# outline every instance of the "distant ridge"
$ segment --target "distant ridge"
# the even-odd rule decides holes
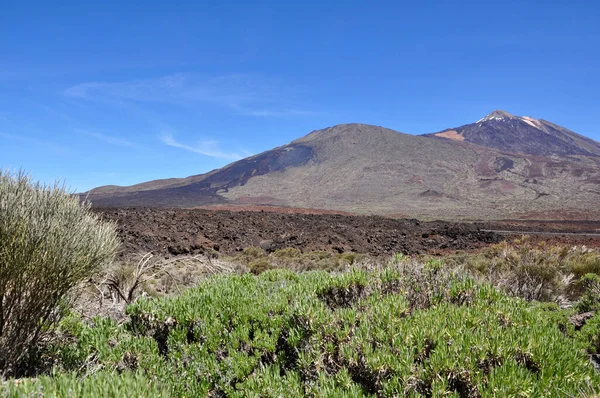
[[[545,156],[550,155],[557,155],[561,156],[574,155],[600,156],[600,143],[573,132],[565,128],[541,119],[536,119],[525,116],[515,116],[503,110],[496,110],[476,122],[436,133],[428,134],[438,137],[463,141],[490,148],[494,148],[503,151]]]
[[[562,214],[600,215],[600,143],[542,119],[516,116],[504,111],[496,110],[474,123],[422,136],[414,136],[377,126],[361,124],[342,124],[315,131],[288,144],[236,162],[211,172],[190,177],[151,181],[128,187],[109,186],[97,188],[85,194],[96,207],[126,206],[165,207],[193,207],[211,205],[255,206],[260,205],[310,208],[385,215],[396,214],[432,218],[476,218],[481,219],[508,218],[512,215],[551,212],[556,219]]]

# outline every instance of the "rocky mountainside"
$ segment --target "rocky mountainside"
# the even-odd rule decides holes
[[[600,213],[600,147],[598,143],[545,121],[516,117],[497,110],[475,124],[424,136],[414,136],[375,126],[359,124],[346,124],[315,131],[286,145],[239,161],[209,173],[180,179],[159,180],[129,187],[101,187],[84,194],[97,206],[193,207],[211,205],[225,206],[264,205],[339,210],[358,213],[445,218],[510,218],[530,214],[552,214],[555,219],[563,214]]]
[[[561,156],[574,155],[600,156],[600,143],[580,135],[562,127],[541,119],[535,119],[527,116],[521,117],[512,115],[502,110],[497,110],[474,123],[428,135],[454,140],[463,141],[485,147],[498,149],[502,151],[523,153],[542,156],[557,155]]]

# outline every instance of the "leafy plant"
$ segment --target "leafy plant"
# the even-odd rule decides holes
[[[201,281],[198,286],[171,298],[141,298],[127,308],[131,320],[123,325],[99,317],[90,326],[71,318],[64,320],[62,329],[74,336],[74,342],[57,347],[58,366],[53,382],[43,388],[52,391],[78,377],[85,385],[102,386],[109,371],[115,375],[113,389],[148,384],[158,394],[166,392],[171,396],[462,396],[533,396],[556,397],[575,395],[588,385],[600,383],[600,375],[595,372],[586,353],[590,343],[585,339],[568,337],[549,314],[561,311],[555,306],[544,306],[509,297],[489,284],[479,284],[457,272],[411,260],[400,265],[331,274],[323,271],[298,273],[283,269],[270,270],[255,276],[250,274],[213,276]],[[27,381],[27,388],[10,381],[4,390],[29,392],[50,381],[43,378],[37,381]],[[593,332],[592,321],[581,330]]]
[[[579,279],[587,273],[600,274],[600,252],[583,246],[568,247],[559,245],[548,245],[543,242],[534,245],[526,237],[509,242],[507,241],[492,246],[477,254],[460,254],[446,257],[446,261],[452,266],[460,265],[477,277],[484,279],[502,289],[511,295],[523,298],[527,300],[550,301],[556,301],[568,305],[572,301],[578,299],[583,292],[580,288]]]
[[[284,268],[296,271],[326,270],[329,271],[339,271],[349,266],[353,266],[367,262],[369,258],[368,256],[352,252],[334,253],[322,250],[311,251],[303,253],[298,248],[287,248],[276,250],[269,254],[261,248],[250,247],[243,250],[243,252],[232,258],[231,261],[249,268],[251,272],[257,274],[267,269]]]
[[[251,262],[250,262],[249,266],[250,272],[256,275],[261,274],[261,273],[274,268],[274,266],[266,259],[258,259]]]
[[[579,282],[584,292],[576,307],[579,312],[600,311],[600,277],[596,274],[585,274]]]
[[[130,373],[120,374],[115,374],[111,372],[101,371],[91,377],[82,379],[75,373],[70,373],[55,377],[44,376],[37,379],[24,379],[16,383],[8,383],[2,392],[2,396],[7,398],[32,397],[107,397],[113,398],[126,397],[142,398],[147,397],[166,398],[171,396],[167,391],[160,389],[155,381],[148,380],[141,374]]]

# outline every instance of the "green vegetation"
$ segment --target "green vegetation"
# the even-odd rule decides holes
[[[89,276],[114,255],[119,243],[113,225],[101,222],[90,210],[88,205],[80,205],[79,198],[70,196],[61,186],[48,187],[32,183],[27,175],[20,174],[14,175],[0,171],[0,375],[13,375],[25,372],[33,366],[28,358],[37,348],[39,342],[47,338],[54,324],[59,321],[69,298],[68,294],[75,285]]]
[[[502,242],[492,246],[477,254],[465,253],[446,257],[445,261],[448,265],[454,267],[462,267],[467,272],[475,277],[489,281],[509,294],[529,300],[548,301],[562,301],[566,303],[578,299],[582,292],[581,278],[585,275],[590,273],[600,275],[600,252],[583,246],[568,247],[562,246],[551,246],[543,242],[536,245],[529,242],[527,237],[510,242]]]
[[[302,253],[298,248],[288,248],[277,250],[269,254],[261,248],[257,247],[248,247],[240,254],[230,259],[231,262],[247,267],[252,273],[257,274],[272,269],[284,268],[300,272],[303,271],[316,270],[337,271],[342,270],[349,266],[353,266],[365,263],[369,260],[368,256],[351,252],[347,252],[336,254],[321,250]]]
[[[134,398],[157,397],[169,397],[166,391],[158,389],[155,383],[149,381],[143,376],[139,374],[116,374],[112,371],[100,371],[92,377],[81,377],[75,373],[64,374],[57,377],[44,376],[37,379],[24,379],[16,383],[9,382],[4,387],[4,391],[0,386],[0,394],[4,397],[97,397],[115,398],[130,397]]]
[[[149,252],[134,263],[118,263],[99,268],[112,257],[118,245],[114,227],[102,221],[61,188],[33,185],[25,175],[0,174],[0,377],[38,376],[19,379],[1,379],[1,397],[98,397],[314,396],[341,397],[423,396],[428,397],[557,397],[592,396],[600,378],[591,361],[600,359],[600,253],[583,247],[564,248],[530,244],[527,240],[504,242],[477,253],[415,259],[398,253],[386,262],[354,253],[305,252],[289,248],[268,253],[260,248],[247,248],[237,256],[226,260],[207,257],[156,259]],[[111,301],[120,314],[94,310],[99,315],[90,320],[83,310],[93,301]],[[75,296],[72,289],[85,279],[88,283],[71,311]]]
[[[439,261],[420,263],[408,260],[372,270],[355,269],[339,274],[317,271],[298,273],[288,270],[270,270],[255,276],[251,274],[208,277],[197,286],[171,298],[141,298],[127,308],[130,319],[122,325],[99,317],[89,326],[74,316],[62,320],[61,331],[65,337],[45,355],[55,363],[54,378],[43,377],[18,384],[9,381],[4,388],[8,396],[31,395],[40,390],[59,395],[67,389],[89,397],[99,391],[109,391],[105,396],[132,395],[201,396],[433,396],[477,397],[510,396],[554,397],[575,396],[588,386],[600,384],[600,377],[586,355],[599,327],[595,318],[579,332],[564,329],[565,314],[555,306],[536,304],[508,296],[488,284],[481,284],[451,271]]]
[[[576,306],[579,313],[582,313],[592,311],[596,312],[600,310],[600,277],[596,274],[585,274],[579,281],[579,285],[585,291]]]

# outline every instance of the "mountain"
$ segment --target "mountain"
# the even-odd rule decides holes
[[[428,134],[432,136],[462,141],[507,152],[516,152],[542,156],[557,155],[562,156],[577,155],[600,156],[600,144],[597,142],[542,119],[536,119],[526,116],[520,117],[501,110],[497,110],[474,123],[451,129],[447,129],[437,133]]]
[[[346,124],[315,131],[288,144],[239,161],[208,173],[180,179],[157,180],[128,187],[103,186],[84,194],[96,207],[131,206],[174,207],[264,205],[339,210],[360,213],[441,218],[510,218],[532,214],[553,214],[552,218],[562,218],[561,214],[600,213],[600,147],[596,142],[545,121],[518,117],[496,110],[476,123],[423,136],[412,136],[381,127],[361,124]]]

